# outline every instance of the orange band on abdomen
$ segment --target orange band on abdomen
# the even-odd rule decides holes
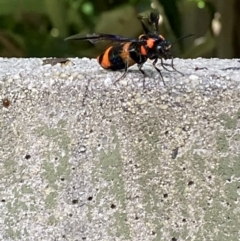
[[[110,47],[101,55],[97,57],[97,59],[99,63],[103,68],[107,69],[112,66],[111,65],[111,64],[109,60],[109,53],[112,48],[112,46]]]

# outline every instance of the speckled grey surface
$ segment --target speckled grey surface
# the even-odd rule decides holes
[[[166,85],[165,87],[150,63],[146,63],[143,68],[149,77],[145,78],[147,88],[143,89],[143,77],[136,67],[130,69],[128,75],[116,85],[111,84],[123,73],[105,71],[99,67],[95,60],[91,60],[85,59],[72,59],[67,64],[43,65],[43,59],[0,59],[0,206],[0,240],[45,240],[136,241],[171,241],[198,240],[203,241],[240,240],[240,79],[239,60],[200,59],[190,60],[174,60],[176,68],[185,74],[184,77],[175,72],[162,71]]]

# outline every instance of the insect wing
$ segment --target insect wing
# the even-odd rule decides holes
[[[74,35],[67,38],[64,40],[87,40],[94,44],[95,43],[97,42],[106,40],[118,42],[140,42],[140,40],[133,38],[129,38],[117,35],[105,34],[94,34],[88,35],[84,37],[83,37],[78,34],[76,35]]]

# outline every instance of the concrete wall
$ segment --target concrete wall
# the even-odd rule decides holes
[[[190,60],[174,60],[175,68],[183,72],[184,76],[176,72],[161,71],[166,83],[165,87],[159,75],[148,61],[143,68],[148,76],[143,89],[143,77],[136,67],[129,69],[128,75],[114,86],[113,82],[121,76],[122,72],[111,72],[101,69],[95,60],[85,59],[72,59],[66,63],[48,64],[41,59],[0,59],[0,218],[0,240],[105,240],[133,241],[228,240],[240,240],[240,94],[239,87],[240,79],[239,60],[200,59]]]

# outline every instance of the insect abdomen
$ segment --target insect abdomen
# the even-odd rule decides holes
[[[97,59],[99,63],[104,69],[117,70],[124,69],[125,67],[125,63],[123,59],[121,58],[120,54],[122,50],[122,46],[111,46],[103,53],[99,56],[98,55]]]
[[[117,46],[113,46],[109,47],[106,51],[97,58],[99,63],[103,68],[113,70],[119,70],[124,69],[133,65],[136,63],[142,63],[146,61],[144,58],[144,61],[141,55],[140,57],[139,50],[139,46],[134,43],[127,42],[127,43],[122,44]]]

